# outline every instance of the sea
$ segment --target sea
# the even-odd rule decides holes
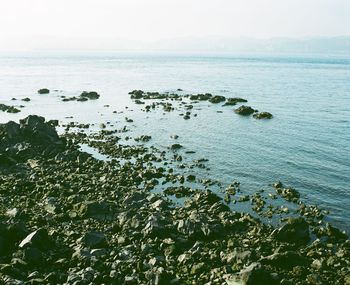
[[[5,54],[0,54],[0,103],[20,107],[21,113],[11,114],[0,111],[0,124],[12,120],[16,121],[30,114],[37,114],[49,119],[59,119],[63,124],[71,121],[94,124],[93,128],[99,129],[102,123],[112,129],[126,125],[125,116],[134,121],[128,124],[130,131],[129,136],[152,135],[152,140],[148,143],[164,150],[175,141],[170,135],[179,135],[177,142],[183,145],[185,150],[194,151],[194,154],[182,154],[193,160],[203,158],[208,159],[207,166],[210,170],[192,169],[196,176],[216,179],[227,185],[234,181],[239,181],[243,190],[250,193],[263,189],[271,189],[271,184],[278,181],[299,191],[303,201],[329,211],[328,220],[350,233],[350,55],[333,55],[217,54],[192,54],[93,52],[69,52]],[[133,103],[128,92],[135,89],[163,92],[176,92],[182,95],[203,93],[248,99],[246,104],[260,111],[267,111],[273,114],[273,120],[257,120],[251,117],[241,117],[234,112],[235,106],[225,106],[205,102],[195,105],[190,120],[185,120],[176,112],[165,113],[161,110],[145,113],[141,106]],[[83,91],[98,91],[101,96],[99,100],[62,102],[62,96],[77,96]],[[36,92],[41,88],[50,88],[50,94],[41,95]],[[28,103],[20,100],[27,97],[31,99]]]

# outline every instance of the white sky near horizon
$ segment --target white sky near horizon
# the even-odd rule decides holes
[[[289,37],[295,38],[308,37],[350,35],[350,0],[0,0],[0,49],[10,49],[20,45],[25,46],[45,47],[46,42],[50,39],[88,39],[84,44],[102,39],[107,46],[109,40],[150,41],[158,41],[164,39],[195,37],[204,38],[212,36],[260,38]]]

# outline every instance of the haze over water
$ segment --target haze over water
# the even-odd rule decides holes
[[[94,123],[117,122],[118,127],[125,125],[124,116],[133,118],[135,127],[130,135],[146,134],[152,136],[152,144],[164,148],[174,142],[169,135],[179,134],[179,142],[188,150],[196,151],[192,158],[208,158],[209,175],[227,184],[235,180],[241,181],[242,189],[253,192],[261,188],[268,189],[268,185],[280,179],[285,185],[294,187],[301,192],[303,199],[331,211],[331,220],[349,232],[350,204],[349,182],[350,175],[350,60],[342,57],[298,56],[205,56],[97,54],[86,56],[56,55],[1,56],[0,61],[0,103],[25,106],[19,114],[0,113],[0,122],[20,119],[29,114],[38,114],[50,119],[59,119],[65,122],[73,121]],[[186,121],[175,112],[163,116],[163,112],[145,113],[129,99],[128,91],[140,89],[147,91],[174,91],[178,88],[184,89],[181,94],[209,93],[231,97],[241,97],[248,100],[248,105],[261,111],[271,112],[274,116],[273,120],[263,121],[241,117],[233,112],[234,107],[223,107],[204,102],[194,108],[198,116]],[[58,96],[64,95],[69,96],[78,95],[84,90],[95,90],[101,94],[100,100],[85,102],[62,102]],[[41,96],[35,92],[42,87],[60,91]],[[18,99],[30,97],[31,102],[11,101],[12,96]],[[125,114],[114,114],[114,110],[125,110]],[[198,177],[204,174],[197,170]]]

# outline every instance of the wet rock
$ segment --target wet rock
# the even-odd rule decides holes
[[[286,224],[284,225],[280,228],[275,231],[274,230],[274,235],[277,239],[285,242],[289,242],[297,244],[305,244],[310,241],[309,225],[303,218],[299,217],[297,218],[289,218]]]
[[[277,193],[288,201],[295,202],[295,203],[298,202],[299,198],[300,198],[300,194],[297,190],[293,188],[289,188],[275,187]]]
[[[13,106],[9,106],[4,104],[0,104],[0,111],[3,111],[9,113],[16,113],[20,112],[20,110]]]
[[[268,112],[260,112],[253,115],[253,117],[257,119],[270,119],[274,116],[270,113]]]
[[[209,99],[209,103],[210,102],[215,104],[223,102],[227,99],[223,96],[217,96],[219,95],[215,96],[214,96]]]
[[[227,98],[227,100],[223,106],[232,106],[238,104],[236,103],[247,102],[247,100],[242,98],[235,97],[233,98]]]
[[[249,106],[241,105],[243,106],[241,106],[235,110],[235,114],[236,113],[243,116],[248,116],[254,113],[255,112],[257,111],[255,110]]]
[[[170,147],[170,149],[175,150],[177,150],[183,147],[181,144],[172,144]]]
[[[95,100],[99,98],[100,96],[97,92],[93,91],[87,92],[88,91],[84,91],[80,96],[80,98],[86,98],[91,100]]]
[[[144,91],[140,90],[134,90],[128,93],[131,95],[131,99],[141,99],[143,97]]]
[[[39,89],[38,92],[40,94],[49,94],[50,92],[50,90],[46,88],[41,88],[43,89]]]

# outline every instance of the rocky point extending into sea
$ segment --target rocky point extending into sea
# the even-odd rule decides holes
[[[152,139],[146,135],[136,138],[136,144],[121,143],[116,135],[126,129],[110,131],[104,129],[88,133],[74,130],[87,129],[85,125],[68,125],[65,133],[58,134],[55,127],[60,123],[56,120],[47,121],[42,116],[30,115],[18,123],[11,121],[0,125],[0,284],[190,284],[264,285],[329,284],[350,284],[350,241],[345,233],[323,220],[325,213],[317,207],[305,204],[297,191],[278,182],[271,187],[273,194],[265,195],[261,190],[252,195],[240,195],[239,182],[234,182],[220,195],[211,190],[211,179],[199,180],[193,175],[186,176],[178,169],[171,166],[171,160],[178,160],[183,155],[180,144],[174,144],[166,151],[144,144]],[[145,104],[145,112],[159,106],[170,112],[172,104],[161,101],[146,105],[144,100],[182,100],[180,96],[144,92],[137,90],[130,93],[136,104]],[[214,104],[222,103],[228,107],[245,101],[241,98],[227,98],[208,94],[200,94],[186,97],[193,102],[207,100]],[[273,209],[267,206],[268,199],[285,204],[292,203],[298,209],[283,219],[279,214],[288,213],[288,208]],[[256,110],[242,105],[236,113],[244,115],[256,114],[256,118],[272,118],[271,114],[264,112],[259,114]],[[251,202],[252,212],[236,211],[228,206],[234,202],[241,203]],[[101,160],[81,150],[82,144],[92,147],[109,158]],[[80,98],[98,99],[97,93],[84,93]],[[203,185],[205,189],[185,186],[186,181]],[[164,192],[152,191],[160,184],[169,185]],[[183,104],[187,117],[191,117],[190,104]],[[176,202],[177,197],[185,200],[180,203]],[[267,221],[277,219],[273,224]]]

